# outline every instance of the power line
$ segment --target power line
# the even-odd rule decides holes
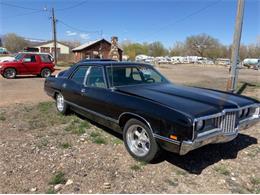
[[[3,19],[10,19],[23,16],[28,15],[35,14],[36,13],[40,13],[45,12],[43,10],[41,11],[35,11],[22,14],[20,14],[8,17],[7,15],[7,17],[3,17]]]
[[[0,2],[0,4],[4,5],[5,6],[13,7],[22,9],[31,10],[42,11],[44,10],[39,9],[31,8],[18,5],[16,5],[4,2]]]
[[[87,0],[83,0],[85,1],[82,1],[74,5],[70,6],[64,8],[56,9],[56,11],[64,11],[65,10],[74,8],[79,6],[87,2]]]
[[[214,6],[222,1],[223,0],[219,0],[211,4],[201,8],[181,18],[173,22],[169,23],[166,25],[162,27],[158,30],[154,31],[156,33],[152,33],[153,36],[153,34],[155,35],[159,32],[169,27],[170,26],[177,24],[190,18],[193,17],[193,16],[198,14],[209,8]]]
[[[87,33],[99,33],[101,32],[97,30],[95,31],[87,31],[79,29],[70,25],[66,23],[61,20],[59,20],[57,21],[67,27],[80,32]]]

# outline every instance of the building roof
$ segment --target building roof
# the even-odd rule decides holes
[[[110,42],[107,40],[103,38],[102,39],[94,40],[95,41],[90,41],[77,47],[71,50],[75,52],[76,51],[80,51],[89,47],[99,42],[104,41],[110,44],[111,46],[111,42]],[[123,51],[123,49],[119,47],[117,48],[122,51]]]
[[[55,41],[51,40],[49,41],[43,42],[39,44],[32,46],[35,47],[40,47],[40,46],[48,44],[53,42]],[[56,41],[58,42],[56,43],[58,43],[65,46],[70,48],[70,46],[61,42]]]

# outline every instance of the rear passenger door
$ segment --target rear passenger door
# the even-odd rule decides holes
[[[81,106],[95,112],[100,114],[105,115],[107,106],[107,102],[106,102],[109,92],[106,81],[103,66],[91,66],[87,73],[87,75],[84,88],[81,89],[81,95],[82,97]]]
[[[86,79],[86,76],[88,69],[91,67],[87,66],[79,66],[72,74],[69,78],[69,79],[64,80],[64,81],[62,84],[62,93],[65,99],[65,100],[78,105],[81,105],[82,98],[82,94],[81,90],[84,88],[84,84]]]

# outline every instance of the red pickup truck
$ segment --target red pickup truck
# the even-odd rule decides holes
[[[30,74],[34,75],[38,75],[45,78],[50,76],[52,72],[56,71],[55,70],[52,56],[50,54],[38,53],[20,53],[15,56],[15,57],[13,61],[9,62],[1,62],[0,65],[0,74],[4,77],[10,79],[15,78],[17,74],[18,75],[26,75]]]

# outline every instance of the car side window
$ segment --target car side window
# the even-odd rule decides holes
[[[85,67],[79,67],[74,73],[71,78],[71,80],[79,84],[83,85],[85,79],[86,73],[89,67],[83,66]]]
[[[25,59],[26,62],[36,62],[36,58],[35,55],[26,55],[24,59]]]
[[[47,62],[48,63],[52,62],[51,56],[47,54],[40,54],[41,60],[43,62]]]
[[[98,67],[92,66],[87,76],[87,80],[86,85],[89,87],[106,88],[105,80],[104,78],[103,69],[102,67]]]

